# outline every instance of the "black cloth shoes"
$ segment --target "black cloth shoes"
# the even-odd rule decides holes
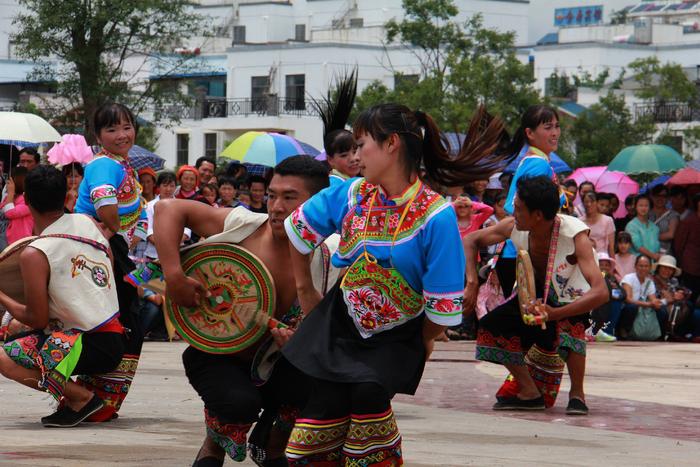
[[[42,425],[46,427],[67,428],[74,427],[76,426],[104,407],[104,401],[97,396],[95,394],[92,399],[80,410],[77,412],[65,406],[54,413],[41,419]]]

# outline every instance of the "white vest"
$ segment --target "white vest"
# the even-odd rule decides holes
[[[591,288],[582,273],[577,262],[573,265],[567,260],[567,256],[573,256],[575,252],[575,245],[574,238],[577,234],[589,230],[588,226],[577,218],[568,215],[556,214],[561,220],[550,287],[556,294],[559,304],[571,303],[581,296]],[[529,250],[529,231],[520,231],[514,227],[511,235],[511,239],[518,250],[522,249]]]
[[[72,239],[54,238],[41,238],[32,242],[30,246],[43,252],[49,262],[50,276],[48,287],[49,305],[49,320],[48,331],[59,329],[76,329],[84,331],[90,331],[110,320],[119,310],[114,273],[110,260],[105,253],[92,246]],[[90,217],[80,214],[65,214],[44,230],[41,235],[58,234],[67,234],[94,240],[108,247],[108,242]]]
[[[224,229],[221,233],[213,235],[205,239],[201,243],[214,243],[218,242],[238,244],[251,235],[263,224],[268,220],[268,214],[254,213],[244,207],[240,206],[231,210],[225,220]],[[323,295],[336,283],[342,271],[328,262],[327,278],[324,285],[324,260],[320,249],[313,253],[311,264],[312,281],[317,291]],[[328,248],[330,256],[337,250],[340,238],[338,234],[333,234],[324,242]]]

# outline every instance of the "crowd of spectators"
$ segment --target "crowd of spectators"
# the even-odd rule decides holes
[[[615,218],[612,214],[619,208],[620,200],[614,193],[596,193],[593,183],[565,180],[561,187],[568,201],[562,211],[579,218],[589,226],[591,240],[610,291],[610,302],[591,314],[591,334],[596,340],[609,341],[620,339],[647,339],[654,336],[635,333],[637,317],[652,310],[658,324],[659,339],[700,341],[700,211],[700,193],[690,195],[684,187],[657,185],[646,194],[628,196],[624,201],[626,215]],[[200,157],[193,166],[183,164],[177,171],[142,169],[138,173],[150,227],[155,205],[161,199],[173,198],[194,200],[214,206],[231,208],[241,206],[255,212],[266,213],[266,172],[248,173],[246,166],[234,161],[218,167],[214,158]],[[453,203],[461,236],[495,224],[508,216],[504,207],[512,175],[504,173],[463,186],[442,188],[443,194]],[[24,148],[19,155],[19,162],[8,177],[0,178],[2,197],[0,204],[0,248],[32,234],[32,218],[23,198],[24,176],[40,163],[40,156],[33,148]],[[478,319],[503,300],[503,289],[492,267],[501,251],[497,245],[480,252],[482,284],[476,314],[468,314],[461,326],[448,332],[450,338],[473,338],[478,326]],[[155,340],[166,338],[163,314],[159,311],[164,298],[149,291],[141,290],[143,326]],[[78,162],[61,167],[69,188],[65,203],[66,212],[73,211],[85,169]],[[132,258],[139,263],[158,259],[150,228],[144,240],[136,238],[130,249]],[[183,245],[197,241],[198,237],[187,229],[183,233]]]

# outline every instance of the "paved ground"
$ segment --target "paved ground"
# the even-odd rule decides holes
[[[499,366],[473,362],[473,342],[452,342],[438,345],[415,397],[398,396],[394,404],[404,440],[406,466],[493,466],[606,465],[667,466],[697,465],[700,444],[700,344],[594,344],[589,347],[588,372],[586,386],[591,414],[587,417],[567,417],[564,412],[568,382],[564,381],[558,404],[548,412],[532,414],[506,414],[492,412],[493,395],[505,375]],[[145,348],[135,383],[118,420],[102,425],[86,425],[68,430],[42,428],[37,420],[51,411],[48,396],[0,379],[0,465],[23,466],[143,466],[189,466],[203,438],[202,404],[185,379],[180,360],[184,345],[180,343],[148,343]]]

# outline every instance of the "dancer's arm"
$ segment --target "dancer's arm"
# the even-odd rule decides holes
[[[465,236],[462,243],[464,248],[466,259],[466,268],[467,282],[464,297],[464,310],[472,310],[475,306],[478,290],[477,254],[479,249],[502,242],[510,238],[514,225],[514,217],[508,217],[493,226],[473,232]]]
[[[0,302],[16,320],[34,329],[44,329],[48,324],[49,319],[48,306],[48,290],[49,268],[48,260],[41,251],[31,247],[27,247],[20,254],[20,268],[25,290],[26,305],[21,304],[0,291]]]
[[[168,199],[157,202],[154,211],[154,242],[156,247],[167,286],[167,294],[176,304],[192,307],[198,304],[205,292],[204,287],[200,282],[186,276],[181,268],[179,251],[183,231],[186,226],[202,236],[210,236],[223,231],[226,217],[230,213],[230,209],[215,208],[204,203],[186,200]]]
[[[292,242],[290,242],[289,249],[295,281],[298,299],[303,313],[306,315],[314,309],[321,300],[321,294],[315,289],[312,278],[311,269],[311,254],[304,254],[298,251]]]

